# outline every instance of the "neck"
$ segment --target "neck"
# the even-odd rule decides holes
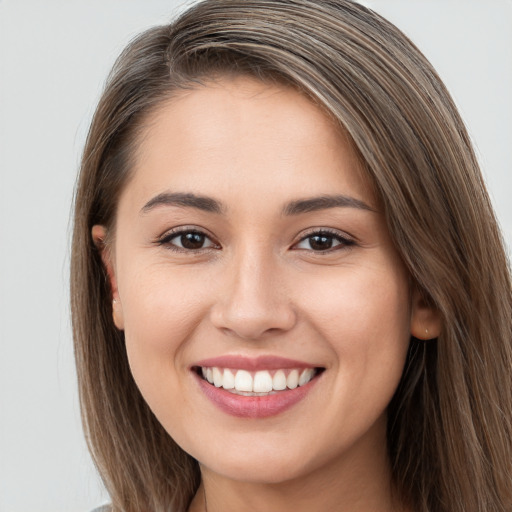
[[[379,444],[373,443],[366,447],[359,446],[351,452],[331,462],[311,469],[308,473],[286,481],[277,483],[261,482],[241,482],[217,473],[201,465],[202,483],[188,512],[237,512],[241,510],[248,512],[321,512],[328,510],[335,510],[341,512],[368,512],[378,510],[382,512],[406,512],[394,497],[391,475],[385,441]]]

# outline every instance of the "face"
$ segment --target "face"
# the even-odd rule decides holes
[[[305,475],[326,466],[370,463],[385,452],[386,408],[400,380],[411,332],[419,337],[426,312],[409,288],[408,276],[390,240],[385,221],[349,140],[320,109],[295,90],[242,78],[221,80],[180,94],[165,104],[148,120],[136,158],[134,174],[120,197],[113,245],[106,260],[115,300],[114,317],[117,327],[124,330],[131,371],[146,401],[171,437],[208,471],[230,478],[262,482],[278,482]],[[102,226],[94,226],[93,235],[97,241],[105,235]]]

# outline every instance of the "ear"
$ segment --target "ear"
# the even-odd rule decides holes
[[[437,308],[428,302],[419,290],[415,288],[412,295],[411,324],[410,325],[411,335],[420,340],[428,340],[436,338],[440,335],[442,327],[442,322],[441,315]]]
[[[101,256],[106,272],[112,294],[112,313],[115,326],[120,330],[124,330],[124,320],[122,307],[119,296],[115,268],[112,259],[112,253],[106,242],[107,231],[104,225],[93,225],[91,233],[93,241]]]

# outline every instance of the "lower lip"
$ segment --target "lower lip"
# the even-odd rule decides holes
[[[265,396],[245,396],[232,393],[222,388],[218,388],[210,384],[199,376],[196,376],[200,387],[204,394],[219,408],[224,412],[233,416],[245,418],[264,418],[277,415],[285,411],[304,399],[312,389],[319,377],[318,375],[309,382],[303,386],[298,387],[292,390],[281,391]]]

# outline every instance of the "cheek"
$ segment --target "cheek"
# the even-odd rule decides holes
[[[148,350],[169,351],[175,352],[201,318],[201,314],[207,307],[207,287],[202,276],[183,270],[175,270],[171,271],[164,265],[154,265],[146,268],[141,266],[139,271],[135,273],[127,273],[126,286],[120,287],[125,323],[125,333],[127,337],[136,339],[137,343],[144,344]]]
[[[185,361],[187,352],[191,347],[191,338],[201,323],[207,310],[204,281],[197,275],[193,276],[185,271],[170,272],[163,266],[145,267],[140,264],[135,266],[137,272],[125,272],[125,282],[120,284],[120,294],[123,310],[126,348],[133,377],[150,407],[155,410],[180,396],[179,389],[181,382],[180,375],[188,371]],[[170,390],[179,391],[171,394]]]
[[[378,272],[374,269],[363,268],[353,269],[348,268],[341,271],[336,270],[320,279],[313,275],[304,285],[303,304],[302,308],[319,329],[328,332],[330,339],[343,338],[342,333],[351,335],[350,339],[358,338],[360,342],[376,340],[401,333],[409,333],[410,315],[409,293],[406,277],[400,272]]]
[[[332,363],[337,375],[339,386],[345,388],[349,386],[354,390],[353,397],[381,400],[380,406],[386,406],[386,401],[392,396],[401,376],[410,338],[410,310],[408,284],[405,274],[399,271],[378,272],[374,269],[361,268],[353,270],[345,269],[342,278],[333,276],[324,282],[314,279],[306,285],[309,292],[302,308],[310,323],[328,345],[332,354]]]
[[[333,396],[339,397],[332,403],[331,435],[336,436],[341,424],[350,440],[354,441],[360,433],[368,431],[379,418],[383,419],[390,401],[396,390],[402,374],[410,338],[409,325],[410,313],[407,280],[403,275],[391,273],[372,273],[362,268],[345,274],[338,287],[331,286],[328,291],[319,283],[311,283],[308,303],[303,308],[308,311],[309,320],[331,350]]]

